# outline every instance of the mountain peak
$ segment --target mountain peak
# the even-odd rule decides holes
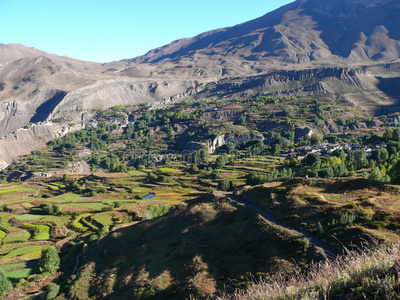
[[[176,71],[173,65],[181,64],[208,71],[214,68],[213,74],[239,75],[245,72],[259,72],[268,68],[280,67],[290,64],[305,66],[319,64],[344,64],[364,62],[369,62],[374,60],[389,61],[400,59],[400,4],[394,0],[298,0],[254,20],[230,27],[207,32],[194,37],[175,41],[170,44],[153,50],[142,56],[127,61],[127,62],[156,64],[161,67]],[[255,62],[251,67],[248,62]]]

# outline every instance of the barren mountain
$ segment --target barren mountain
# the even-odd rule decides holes
[[[178,40],[159,48],[152,50],[143,56],[123,61],[127,63],[133,63],[159,65],[163,69],[158,73],[176,74],[178,66],[181,70],[185,65],[187,69],[185,73],[192,75],[218,75],[227,76],[248,73],[255,73],[282,67],[303,68],[311,65],[367,63],[374,61],[391,61],[399,59],[400,47],[400,21],[398,17],[400,10],[400,5],[398,1],[388,0],[299,0],[254,20],[231,27],[206,32],[195,37]]]
[[[0,44],[0,65],[6,62],[10,62],[16,60],[26,58],[34,58],[44,56],[49,58],[56,63],[61,65],[78,71],[89,70],[94,68],[100,65],[99,63],[89,62],[83,61],[66,56],[60,56],[48,53],[37,49],[32,47],[27,47],[21,44]]]
[[[83,124],[91,118],[93,110],[120,104],[132,104],[147,101],[155,107],[184,99],[193,99],[237,97],[251,97],[261,95],[325,95],[334,99],[340,97],[360,111],[376,112],[380,106],[397,107],[399,92],[396,87],[400,81],[400,18],[400,4],[393,0],[298,0],[259,18],[236,26],[209,31],[192,38],[181,39],[136,58],[102,64],[81,61],[64,56],[59,56],[17,44],[0,44],[0,136],[6,136],[30,123],[55,122],[66,125],[73,123]],[[27,141],[25,151],[32,150]],[[9,155],[5,161],[9,163],[13,156]],[[5,146],[0,143],[0,149]]]

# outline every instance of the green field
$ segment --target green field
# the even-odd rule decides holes
[[[114,222],[112,220],[112,215],[108,212],[102,212],[104,213],[99,213],[95,215],[94,214],[94,219],[98,222],[104,225],[105,226],[110,226],[114,224]]]
[[[45,216],[41,215],[25,214],[21,215],[19,215],[14,218],[21,221],[29,221],[42,219]]]
[[[0,230],[0,241],[2,241],[7,234],[6,233],[6,232]]]
[[[11,243],[28,241],[30,239],[31,235],[29,232],[25,231],[25,232],[12,233],[5,235],[7,236],[3,239],[3,243]]]
[[[17,227],[12,226],[9,222],[10,220],[14,218],[14,216],[7,214],[4,215],[0,214],[0,228],[7,230],[11,232],[17,231],[21,231],[21,229]]]
[[[21,256],[23,256],[27,258],[31,258],[36,257],[36,258],[40,257],[40,255],[41,251],[47,246],[32,246],[34,247],[19,248],[12,250],[7,254],[2,257],[2,259],[6,259]]]
[[[26,278],[34,273],[35,273],[36,270],[30,269],[31,268],[26,268],[24,269],[11,271],[6,273],[6,276],[10,279],[17,279]]]
[[[87,226],[83,225],[81,221],[82,219],[87,217],[91,215],[89,212],[88,214],[84,214],[79,216],[73,221],[73,225],[74,227],[79,229],[83,231],[85,231],[89,229]]]

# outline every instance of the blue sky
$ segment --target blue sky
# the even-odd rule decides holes
[[[126,0],[0,0],[0,43],[19,43],[48,52],[60,55],[67,55],[78,59],[102,62],[131,58],[141,55],[152,49],[166,44],[181,38],[194,36],[208,30],[231,26],[259,17],[283,5],[292,2],[292,0],[229,0],[204,0],[200,1],[184,0],[150,0],[144,1]]]

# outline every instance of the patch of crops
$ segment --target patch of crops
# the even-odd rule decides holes
[[[23,215],[19,215],[14,218],[21,221],[29,221],[36,220],[40,219],[44,217],[43,215],[26,214],[21,214]]]
[[[23,257],[31,257],[29,258],[36,257],[40,257],[42,249],[48,246],[35,246],[31,247],[17,248],[12,250],[4,256],[3,255],[2,259],[7,259],[20,256]]]

